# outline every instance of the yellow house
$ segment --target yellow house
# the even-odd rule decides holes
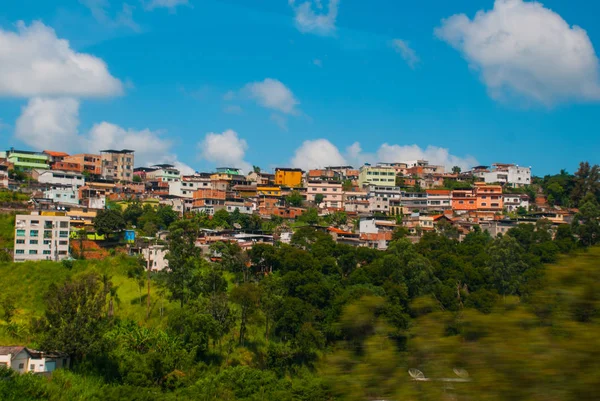
[[[256,190],[257,190],[257,194],[260,196],[281,196],[281,188],[278,186],[258,186]]]
[[[303,176],[303,172],[301,169],[289,168],[275,168],[275,184],[290,187],[297,187],[302,185]]]

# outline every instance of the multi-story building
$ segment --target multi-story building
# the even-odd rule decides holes
[[[346,212],[361,214],[368,214],[370,206],[369,197],[369,193],[364,191],[345,191],[344,194],[344,208]]]
[[[154,169],[150,171],[146,172],[146,180],[152,181],[169,182],[175,182],[180,180],[181,176],[180,172],[174,165],[168,164],[161,164],[152,166]]]
[[[491,170],[485,166],[479,166],[479,168],[473,170],[472,174],[477,177],[483,178],[486,183],[494,183],[505,184],[514,187],[522,187],[531,184],[531,167],[525,167],[512,164],[495,163],[492,166]]]
[[[66,259],[69,255],[70,217],[55,212],[49,215],[33,213],[30,215],[16,215],[15,220],[14,262],[27,261],[52,260],[56,261]]]
[[[366,164],[360,168],[358,182],[359,187],[363,187],[367,185],[394,187],[396,184],[396,173],[394,167],[386,166],[373,166]]]
[[[49,169],[49,156],[46,154],[38,152],[25,151],[12,149],[4,152],[0,152],[0,159],[5,159],[8,163],[12,164],[14,169],[20,171],[29,171],[33,169]]]
[[[478,211],[501,212],[503,209],[503,203],[502,186],[498,185],[487,185],[483,183],[475,183],[475,190],[477,209]]]
[[[164,245],[149,245],[151,246],[142,249],[142,255],[145,260],[147,264],[147,268],[152,271],[162,271],[169,268],[168,260],[166,257],[168,250]]]
[[[298,187],[302,185],[303,177],[304,172],[300,169],[296,168],[275,168],[275,185],[279,185],[289,187]]]
[[[102,176],[102,159],[100,155],[94,154],[75,154],[63,158],[62,162],[77,165],[79,166],[79,172],[86,172],[92,175],[97,176]]]
[[[216,168],[216,172],[217,174],[234,175],[241,175],[240,169],[239,168],[229,167],[218,167]]]
[[[226,191],[215,190],[209,189],[201,189],[194,192],[193,211],[202,212],[212,215],[216,211],[225,208]]]
[[[44,191],[44,198],[48,199],[52,199],[55,203],[65,203],[79,205],[79,193],[78,189],[68,186],[69,187],[55,186],[56,187],[49,188]]]
[[[473,211],[477,211],[477,198],[473,189],[468,189],[464,190],[452,190],[452,210],[461,213]]]
[[[502,195],[504,207],[508,212],[515,212],[518,208],[523,208],[528,211],[529,207],[529,196],[525,194],[504,194]]]
[[[316,182],[341,182],[342,178],[341,174],[333,170],[323,169],[316,169],[307,171],[307,181]]]
[[[49,160],[49,164],[52,169],[57,169],[61,170],[62,169],[55,166],[57,163],[61,163],[65,157],[69,156],[67,153],[63,152],[44,150],[42,153],[48,156]]]
[[[306,196],[307,201],[311,202],[315,202],[316,196],[319,194],[323,195],[323,202],[318,206],[326,208],[342,209],[344,207],[342,185],[338,182],[308,182]]]
[[[69,186],[76,189],[85,185],[85,180],[83,174],[81,173],[71,171],[51,170],[44,170],[34,169],[32,172],[32,178],[36,179],[39,183],[48,184],[55,186]]]
[[[183,176],[180,181],[175,181],[169,182],[169,195],[174,196],[188,198],[193,198],[194,192],[200,189],[212,189],[212,183],[209,177],[195,176]]]
[[[429,211],[443,211],[452,209],[452,195],[450,190],[432,189],[426,190],[427,198],[427,205]]]
[[[9,184],[8,166],[3,164],[0,164],[0,188],[8,188]]]
[[[254,171],[249,173],[246,177],[247,181],[252,183],[256,183],[258,185],[269,185],[273,184],[275,179],[275,175],[262,172],[254,172]]]
[[[116,181],[121,181],[130,182],[133,180],[134,152],[133,150],[124,149],[122,150],[101,150],[102,168],[102,176],[109,179],[113,179]]]
[[[401,202],[404,212],[403,214],[408,214],[412,212],[426,212],[428,208],[427,192],[402,192]]]

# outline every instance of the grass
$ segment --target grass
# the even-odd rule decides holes
[[[15,213],[2,213],[0,216],[0,249],[13,249],[14,245],[14,235]]]
[[[146,304],[147,284],[140,290],[137,282],[127,276],[127,270],[137,262],[135,258],[123,256],[119,256],[100,260],[89,260],[75,261],[71,270],[61,263],[46,261],[39,262],[9,263],[0,263],[0,275],[2,283],[1,298],[8,297],[13,301],[17,309],[13,321],[18,324],[28,324],[32,318],[42,316],[45,308],[44,297],[53,282],[59,285],[70,278],[89,272],[94,272],[110,276],[113,284],[118,287],[117,292],[118,300],[115,304],[115,315],[123,319],[131,319],[144,325],[161,327],[165,324],[168,311],[179,306],[175,303],[169,302],[163,294],[162,298],[154,281],[151,281],[151,309],[150,318],[146,320]],[[10,345],[15,343],[15,339],[8,336],[1,330],[5,322],[0,322],[0,345]],[[164,317],[160,315],[161,303],[164,309]]]

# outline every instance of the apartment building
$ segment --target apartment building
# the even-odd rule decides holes
[[[302,185],[304,172],[300,169],[296,168],[275,168],[275,185],[279,185],[293,188],[294,187],[298,187]]]
[[[474,189],[476,198],[477,210],[480,211],[501,212],[503,209],[503,201],[502,186],[498,185],[487,185],[483,183],[475,183],[475,189]]]
[[[192,176],[184,176],[178,181],[173,181],[169,182],[169,195],[187,198],[192,198],[195,191],[202,189],[213,189],[211,180],[209,176],[204,177],[203,176]]]
[[[477,210],[477,198],[473,189],[469,189],[465,190],[452,190],[452,210],[453,210],[459,213],[463,213]]]
[[[102,159],[100,155],[94,154],[77,154],[64,157],[62,161],[64,163],[74,164],[79,166],[78,172],[86,172],[92,175],[97,176],[102,175]]]
[[[142,249],[142,255],[147,264],[148,269],[155,272],[160,271],[167,269],[169,265],[166,256],[169,250],[163,245],[151,245],[148,247]]]
[[[313,182],[341,182],[342,178],[340,173],[333,170],[323,169],[316,169],[307,171],[307,180]]]
[[[56,261],[66,259],[69,255],[70,218],[64,215],[56,215],[59,213],[52,213],[52,215],[33,213],[30,215],[16,215],[15,224],[14,262],[28,261],[51,260]]]
[[[344,209],[342,184],[334,182],[318,182],[307,182],[306,200],[310,202],[315,202],[315,197],[319,194],[323,195],[323,202],[318,206],[326,208]]]
[[[432,212],[437,211],[443,211],[452,209],[452,195],[450,190],[430,189],[426,190],[427,198],[427,204],[428,210]]]
[[[344,194],[344,207],[345,211],[351,213],[364,214],[368,214],[370,209],[369,193],[364,191],[345,191]]]
[[[32,169],[32,178],[36,179],[40,183],[58,186],[69,186],[76,189],[85,185],[85,180],[82,173],[71,171],[49,170]]]
[[[426,192],[402,192],[401,203],[404,210],[404,214],[417,211],[418,212],[426,212],[428,209],[428,201]]]
[[[121,181],[130,182],[133,180],[134,158],[134,151],[126,149],[120,150],[110,150],[101,150],[102,170],[102,176],[108,179],[112,179],[116,181]]]
[[[77,205],[79,204],[79,193],[78,189],[69,186],[65,187],[59,186],[55,186],[44,191],[44,198],[48,199],[52,199],[56,203],[65,203]]]
[[[146,173],[146,180],[153,181],[165,182],[169,182],[169,183],[178,181],[182,178],[179,170],[174,167],[176,166],[169,164],[160,164],[158,165],[154,165],[152,169]]]
[[[33,169],[49,169],[49,162],[50,158],[47,154],[36,152],[17,150],[13,148],[0,153],[0,159],[6,159],[6,161],[12,165],[15,170],[24,171],[29,171]]]
[[[480,166],[472,171],[473,175],[480,178],[483,178],[484,182],[489,184],[494,183],[504,184],[513,187],[522,187],[531,184],[531,167],[525,167],[512,164],[494,163],[496,164],[492,164],[491,169],[486,166]]]
[[[212,215],[216,211],[225,208],[226,191],[215,190],[209,189],[201,189],[194,192],[193,211],[202,212]]]
[[[359,173],[358,184],[361,188],[368,185],[395,187],[396,179],[396,173],[394,167],[384,166],[373,166],[366,164],[360,168]]]

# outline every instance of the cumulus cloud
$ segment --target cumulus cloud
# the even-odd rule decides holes
[[[0,96],[34,97],[39,96],[60,96],[95,97],[119,95],[123,92],[123,86],[120,80],[111,75],[104,61],[91,55],[83,53],[78,53],[71,49],[68,41],[58,38],[54,30],[39,22],[34,22],[28,26],[22,22],[17,22],[17,32],[0,30]]]
[[[320,0],[310,0],[299,2],[295,0],[289,0],[289,4],[293,8],[295,16],[295,25],[302,33],[311,33],[319,35],[330,35],[334,33],[336,29],[336,21],[338,13],[339,0],[329,0],[326,12]]]
[[[346,164],[346,160],[342,155],[336,146],[326,139],[318,139],[314,140],[306,140],[296,151],[291,161],[292,167],[301,168],[307,170],[313,168],[322,168],[327,166],[340,165]]]
[[[58,146],[65,150],[70,151],[80,148],[82,144],[81,139],[77,134],[77,130],[79,123],[79,103],[76,99],[68,98],[59,98],[55,99],[45,98],[31,98],[27,105],[22,108],[22,112],[16,122],[15,131],[15,137],[21,141],[33,147],[41,149],[52,149]]]
[[[189,0],[150,0],[146,5],[147,10],[152,10],[158,8],[167,8],[171,10],[172,11],[177,7],[183,5],[189,5]]]
[[[206,134],[204,138],[198,145],[200,153],[199,155],[202,159],[214,163],[217,167],[224,166],[238,168],[245,173],[251,171],[252,166],[248,162],[244,160],[246,151],[248,149],[248,145],[246,141],[238,136],[237,132],[230,129],[220,133],[211,132]]]
[[[375,153],[364,153],[359,141],[354,143],[342,154],[338,148],[326,139],[318,139],[316,140],[307,140],[296,150],[291,162],[293,166],[305,169],[318,168],[334,165],[351,165],[358,167],[366,163],[374,164],[378,162],[404,162],[416,160],[428,160],[431,164],[444,165],[449,171],[454,165],[466,170],[478,164],[477,160],[471,156],[461,157],[450,154],[449,149],[433,146],[429,146],[424,149],[416,145],[382,144]]]
[[[53,149],[60,148],[71,153],[84,152],[96,153],[104,149],[130,149],[135,150],[136,165],[148,165],[160,163],[172,163],[182,167],[187,167],[186,171],[194,170],[177,160],[177,156],[172,151],[172,142],[162,137],[161,132],[148,129],[139,130],[127,129],[105,121],[96,124],[86,133],[79,133],[79,102],[71,98],[33,98],[23,109],[15,128],[15,137],[21,141],[36,149]]]
[[[571,99],[594,101],[600,99],[600,88],[598,72],[598,60],[591,42],[585,30],[577,26],[571,26],[557,13],[536,2],[525,2],[521,0],[496,0],[493,9],[489,11],[479,11],[472,20],[463,14],[455,15],[442,21],[442,25],[435,30],[435,35],[457,49],[474,69],[480,72],[481,78],[487,87],[491,96],[500,99],[516,95],[548,105]]]
[[[410,68],[414,69],[416,65],[420,62],[420,58],[417,56],[416,52],[412,49],[407,41],[400,39],[393,39],[392,44],[393,48],[399,53],[409,66]]]
[[[267,78],[264,81],[252,82],[246,85],[242,91],[262,106],[266,108],[278,111],[287,114],[298,114],[296,107],[299,103],[290,89],[277,79]]]

